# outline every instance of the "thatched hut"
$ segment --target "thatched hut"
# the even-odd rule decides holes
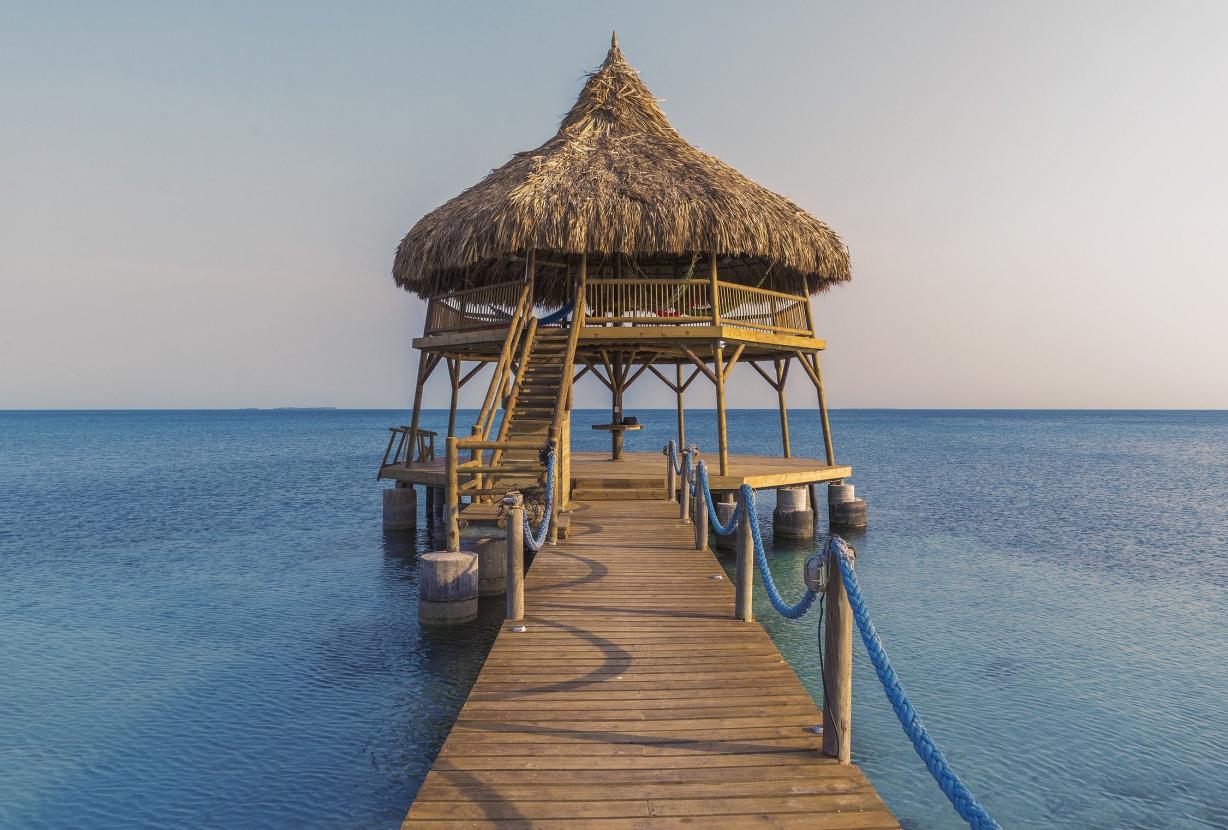
[[[626,62],[615,38],[602,65],[590,75],[555,135],[538,148],[521,153],[419,221],[399,243],[392,271],[396,284],[429,301],[424,334],[413,343],[421,352],[409,445],[414,447],[425,379],[444,361],[452,384],[450,434],[456,434],[456,394],[484,365],[494,364],[485,402],[471,433],[485,443],[554,432],[561,441],[567,470],[572,383],[591,372],[611,393],[612,422],[597,427],[611,431],[614,460],[621,458],[622,434],[637,427],[623,418],[623,394],[634,381],[650,371],[677,394],[679,443],[686,444],[683,393],[698,376],[715,384],[721,476],[729,472],[724,385],[734,364],[749,363],[778,392],[784,457],[790,456],[784,387],[790,365],[799,363],[818,391],[827,455],[809,481],[839,479],[828,431],[818,355],[825,344],[816,337],[809,297],[851,277],[847,247],[827,225],[790,201],[687,142],[674,130],[635,69]],[[389,468],[413,468],[395,455]],[[495,461],[516,456],[496,450]],[[564,473],[563,501],[571,483]]]

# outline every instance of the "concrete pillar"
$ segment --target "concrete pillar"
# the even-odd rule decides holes
[[[732,551],[737,549],[737,532],[728,535],[712,534],[711,543],[714,548],[725,551]],[[715,503],[716,516],[722,526],[728,525],[736,509],[736,503],[720,501]]]
[[[462,551],[437,551],[424,554],[419,558],[419,621],[430,623],[460,623],[469,621],[477,617],[479,588],[478,555]]]
[[[773,514],[774,537],[784,539],[804,539],[814,537],[814,511],[809,507],[808,491],[805,486],[779,488],[776,492],[776,507]]]
[[[829,505],[829,522],[832,529],[843,528],[866,528],[868,514],[866,501],[855,496],[854,484],[834,483],[828,487]]]
[[[393,488],[383,490],[383,528],[387,530],[408,530],[416,527],[417,504],[416,490],[411,486],[398,481]]]
[[[506,538],[501,535],[497,537],[483,538],[476,543],[475,550],[478,557],[479,596],[498,596],[506,593]]]

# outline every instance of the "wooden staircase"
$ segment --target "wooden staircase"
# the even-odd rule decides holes
[[[500,429],[500,435],[517,442],[534,441],[544,445],[557,408],[568,404],[560,399],[560,395],[565,393],[566,381],[573,369],[568,353],[568,329],[537,329],[527,345],[518,379],[508,400],[504,416],[507,426]],[[518,467],[539,462],[538,451],[514,447],[504,451],[500,458],[501,463]]]

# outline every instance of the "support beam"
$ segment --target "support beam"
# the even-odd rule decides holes
[[[719,472],[722,477],[728,475],[728,440],[726,424],[726,414],[724,372],[724,348],[721,341],[717,341],[714,345],[714,352],[716,387],[717,419],[719,459]]]
[[[676,398],[678,442],[679,448],[684,448],[686,444],[684,394],[685,388],[682,382],[682,367],[680,362],[675,364],[676,368],[676,384],[675,388]]]
[[[779,409],[783,450],[783,456],[787,458],[791,457],[791,450],[785,388],[789,364],[788,360],[783,361],[778,357],[774,357],[774,365],[777,379],[774,385],[778,393],[778,403]]]
[[[449,357],[446,357],[451,389],[448,428],[447,435],[451,437],[455,436],[455,426],[459,387],[459,380],[460,360]]]

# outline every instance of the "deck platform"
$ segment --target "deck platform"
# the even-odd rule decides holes
[[[677,519],[677,504],[662,501],[576,503],[571,538],[539,552],[526,578],[524,633],[504,623],[470,695],[405,819],[404,828],[593,828],[597,830],[656,830],[660,828],[890,828],[900,827],[856,765],[840,765],[820,753],[821,738],[810,731],[822,714],[760,625],[733,620],[734,590],[713,554],[693,549],[693,527]]]
[[[851,477],[852,467],[845,465],[828,465],[822,460],[806,458],[752,455],[730,453],[729,458],[728,476],[717,475],[715,457],[705,457],[709,470],[709,487],[714,492],[734,491],[745,483],[759,490],[795,485],[826,482]],[[571,456],[571,479],[575,487],[638,486],[646,488],[658,486],[665,491],[665,457],[659,452],[625,452],[619,461],[612,461],[608,452],[574,452]],[[381,469],[381,478],[431,486],[444,486],[446,482],[445,463],[442,456],[430,461],[418,462],[411,467],[403,464],[387,465]]]

